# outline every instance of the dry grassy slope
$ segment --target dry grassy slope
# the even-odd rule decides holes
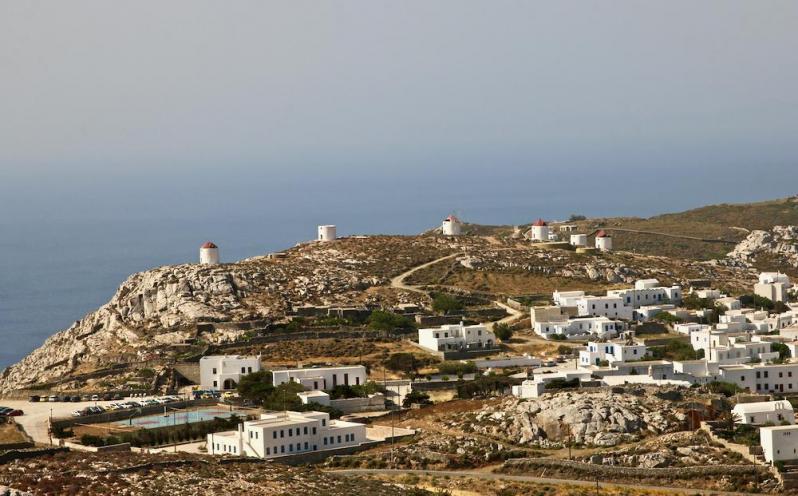
[[[750,230],[768,230],[777,225],[798,225],[798,197],[746,204],[723,204],[707,206],[681,212],[660,215],[648,218],[628,217],[595,218],[574,222],[579,228],[579,232],[593,233],[600,228],[619,228],[695,237],[712,240],[723,240],[736,243],[742,240]],[[646,254],[698,260],[721,259],[733,248],[731,244],[665,237],[652,234],[612,231],[615,249]],[[505,226],[483,231],[496,235],[509,236],[513,229]]]

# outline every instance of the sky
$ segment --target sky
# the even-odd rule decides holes
[[[422,203],[437,211],[462,210],[487,221],[524,221],[533,214],[531,206],[552,205],[550,211],[646,215],[722,201],[749,201],[795,194],[798,165],[798,29],[798,3],[791,1],[709,0],[701,1],[513,1],[499,0],[373,1],[85,1],[56,2],[0,0],[0,220],[51,221],[81,219],[225,217],[261,209],[290,213],[292,203],[321,212],[401,212],[407,203]]]

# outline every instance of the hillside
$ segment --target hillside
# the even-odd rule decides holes
[[[782,199],[748,204],[722,204],[702,207],[682,212],[665,214],[647,218],[626,217],[604,218],[595,218],[577,222],[581,231],[590,232],[600,228],[610,231],[614,238],[615,249],[664,256],[700,260],[721,259],[753,230],[771,230],[776,226],[798,225],[798,197]],[[661,234],[673,235],[667,237]]]

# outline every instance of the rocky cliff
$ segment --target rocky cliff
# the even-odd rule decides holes
[[[242,321],[260,319],[281,319],[292,305],[309,303],[326,304],[363,302],[381,297],[366,294],[366,288],[387,284],[390,276],[404,269],[450,252],[453,246],[436,238],[371,237],[356,239],[344,239],[333,243],[301,245],[286,251],[280,258],[258,257],[231,264],[213,265],[194,264],[162,267],[133,275],[121,285],[109,302],[45,341],[42,346],[0,375],[0,392],[5,392],[120,363],[133,363],[161,353],[162,345],[196,337],[197,322]]]

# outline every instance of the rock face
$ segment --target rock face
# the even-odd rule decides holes
[[[770,231],[756,230],[751,232],[745,239],[736,245],[734,249],[726,256],[730,261],[738,263],[743,266],[749,266],[762,256],[773,258],[798,269],[798,226],[776,226]]]
[[[566,392],[551,394],[537,400],[523,400],[508,398],[497,407],[486,407],[469,420],[473,423],[473,431],[495,438],[506,439],[514,444],[544,447],[559,446],[571,439],[573,443],[590,446],[613,446],[622,442],[635,441],[648,434],[659,434],[677,430],[684,419],[684,415],[671,409],[667,402],[653,398],[643,398],[626,394],[614,394],[607,390],[591,392]]]

